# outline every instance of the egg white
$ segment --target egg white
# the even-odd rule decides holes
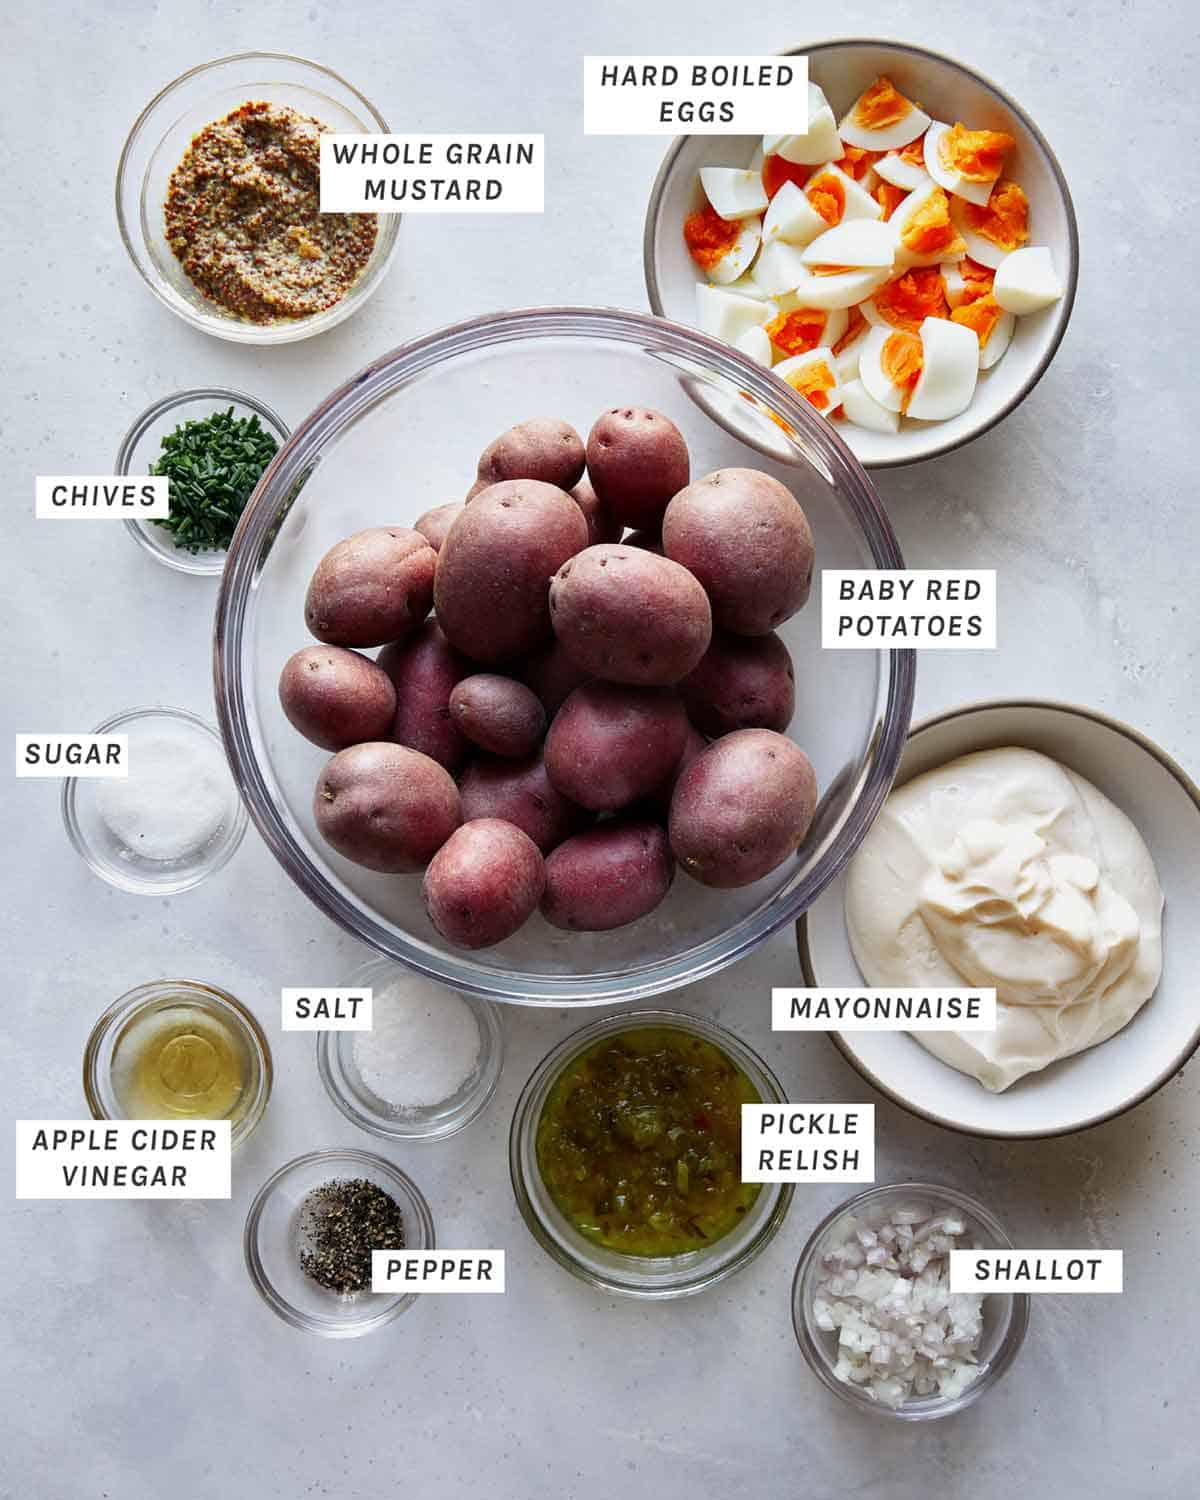
[[[979,369],[979,340],[971,329],[943,318],[925,318],[920,330],[924,364],[916,383],[907,410],[907,416],[919,420],[946,420],[959,414],[968,407],[974,395]]]

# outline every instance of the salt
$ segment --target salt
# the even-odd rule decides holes
[[[219,833],[237,797],[226,763],[216,744],[176,733],[155,732],[132,739],[128,777],[100,781],[97,792],[97,812],[113,836],[132,854],[158,863],[177,860],[199,853]]]
[[[481,1047],[481,1031],[469,1004],[453,991],[415,977],[403,978],[373,995],[373,1030],[354,1034],[353,1056],[362,1081],[369,1090],[399,1113],[437,1105],[459,1092],[477,1068]]]

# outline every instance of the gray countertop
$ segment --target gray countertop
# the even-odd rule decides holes
[[[1196,771],[1197,527],[1192,448],[1200,415],[1195,378],[1197,151],[1181,120],[1194,93],[1198,28],[1183,6],[1014,2],[997,10],[955,0],[904,17],[881,4],[847,3],[833,13],[768,0],[747,12],[663,0],[651,7],[472,6],[460,0],[383,4],[48,4],[3,16],[10,179],[4,281],[9,411],[0,436],[10,493],[3,644],[6,730],[87,728],[137,701],[175,703],[210,715],[208,636],[215,586],[158,568],[113,525],[45,526],[32,521],[31,475],[104,472],[131,417],[163,391],[215,381],[259,391],[293,422],[373,354],[458,317],[522,304],[580,301],[643,306],[640,210],[665,142],[583,137],[579,83],[584,52],[760,52],[839,34],[900,34],[970,60],[1023,101],[1060,153],[1079,211],[1084,263],[1076,312],[1060,354],[1034,395],[999,428],[955,456],[877,478],[910,565],[998,568],[1002,649],[974,656],[928,653],[919,664],[918,714],[989,694],[1059,695],[1127,719]],[[1197,1494],[1200,1295],[1187,1268],[1197,1222],[1197,1065],[1129,1115],[1075,1138],[1004,1146],[952,1136],[877,1100],[879,1179],[928,1174],[981,1196],[1025,1243],[1124,1248],[1125,1295],[1039,1299],[1021,1360],[985,1401],[956,1420],[913,1431],[858,1417],[823,1390],[803,1364],[789,1324],[788,1287],[799,1245],[846,1187],[803,1188],[769,1251],[733,1281],[680,1304],[642,1305],[599,1297],[548,1262],[519,1221],[508,1182],[505,1136],[517,1090],[541,1051],[578,1021],[560,1013],[508,1013],[506,1072],[485,1118],[449,1143],[393,1151],[427,1191],[445,1244],[507,1246],[510,1290],[503,1298],[427,1298],[386,1333],[344,1344],[303,1337],[270,1315],[242,1269],[241,1226],[249,1199],[266,1174],[298,1150],[359,1140],[319,1088],[309,1037],[278,1035],[278,987],[350,970],[364,956],[291,887],[254,832],[218,879],[171,900],[128,897],[91,877],[65,841],[53,782],[16,782],[10,788],[3,935],[11,986],[0,1055],[10,1118],[80,1116],[79,1058],[92,1020],[117,993],[165,972],[211,979],[249,1000],[270,1028],[278,1068],[273,1108],[237,1161],[231,1203],[14,1203],[9,1155],[0,1171],[7,1305],[0,1377],[0,1494],[64,1500],[412,1495],[766,1497],[1180,1497]],[[157,305],[129,267],[111,211],[114,164],[131,120],[159,87],[194,62],[257,46],[321,59],[357,83],[398,129],[544,130],[548,139],[545,219],[423,217],[405,221],[397,263],[369,308],[322,339],[262,352],[205,339]],[[871,1097],[826,1039],[769,1033],[768,987],[798,979],[790,933],[678,1003],[733,1022],[801,1100]]]

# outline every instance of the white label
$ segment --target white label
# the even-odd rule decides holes
[[[35,485],[35,516],[40,519],[166,519],[169,514],[169,478],[165,476],[54,476],[36,476]]]
[[[877,648],[887,646],[933,649],[994,649],[996,645],[996,570],[852,570],[824,569],[821,574],[822,646],[827,649]]]
[[[974,1292],[1081,1293],[1121,1293],[1123,1289],[1123,1250],[951,1250],[950,1255],[950,1290],[952,1294]]]
[[[113,779],[126,779],[129,773],[129,738],[127,734],[98,735],[94,734],[38,734],[18,733],[15,737],[15,773],[18,778],[46,778],[63,777]]]
[[[231,1121],[182,1122],[169,1121],[20,1120],[16,1122],[16,1199],[228,1199],[231,1194]]]
[[[742,1105],[741,1177],[743,1182],[842,1182],[873,1183],[875,1176],[875,1104],[747,1104]]]
[[[590,135],[631,135],[803,133],[807,128],[809,113],[807,57],[749,56],[587,56],[584,60],[584,132]]]
[[[470,1294],[501,1293],[505,1292],[505,1252],[501,1250],[377,1250],[372,1252],[372,1291],[378,1293],[459,1293]]]
[[[286,988],[281,989],[282,1007],[282,1030],[287,1031],[371,1031],[373,1023],[373,991],[369,988],[332,988],[314,987]]]
[[[968,989],[862,989],[829,987],[825,988],[773,988],[772,993],[772,1028],[776,1031],[934,1031],[987,1032],[996,1030],[996,992],[994,988]]]
[[[320,211],[348,213],[543,213],[544,209],[544,135],[536,134],[375,134],[324,133],[320,141]]]

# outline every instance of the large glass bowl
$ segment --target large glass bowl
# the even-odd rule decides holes
[[[562,932],[536,916],[509,940],[484,952],[464,953],[441,940],[424,914],[419,877],[379,875],[350,864],[327,847],[314,830],[310,801],[325,755],[289,726],[278,703],[277,684],[281,666],[307,640],[302,606],[309,577],[322,554],[344,535],[372,525],[412,523],[423,511],[466,494],[480,450],[499,432],[532,415],[560,414],[585,433],[598,414],[618,401],[655,407],[678,422],[690,446],[694,476],[727,466],[761,467],[783,480],[802,503],[815,533],[818,568],[897,568],[904,564],[876,490],[838,435],[791,390],[740,354],[699,333],[645,315],[591,308],[543,308],[498,314],[443,329],[380,357],[327,399],[302,423],[263,475],[230,547],[217,607],[214,653],[216,703],[233,771],[259,831],[290,875],[321,910],[376,949],[454,989],[525,1004],[606,1003],[646,998],[713,974],[747,954],[811,903],[860,843],[891,785],[910,719],[915,670],[911,651],[821,650],[818,597],[782,630],[796,662],[797,704],[791,732],[813,761],[822,796],[814,826],[798,855],[752,886],[731,892],[706,889],[680,874],[662,907],[632,926],[594,935]]]

